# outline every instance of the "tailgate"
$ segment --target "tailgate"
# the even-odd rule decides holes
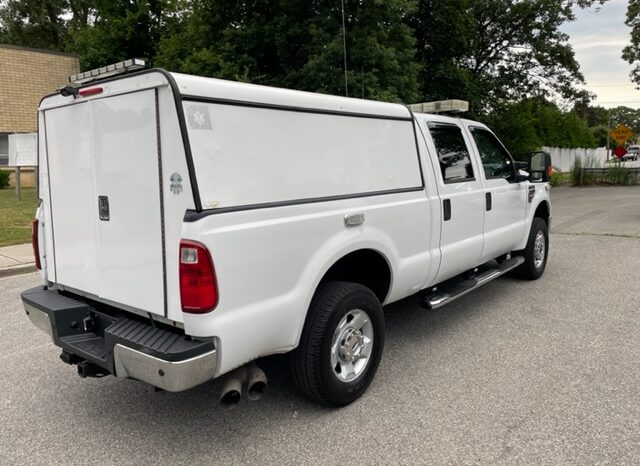
[[[150,89],[125,94],[83,101],[69,105],[45,110],[44,116],[53,238],[55,283],[112,304],[118,304],[161,315],[166,315],[164,257],[160,155],[158,139],[157,90]]]

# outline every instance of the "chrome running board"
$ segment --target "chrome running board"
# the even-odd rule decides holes
[[[425,295],[421,301],[421,305],[429,309],[437,309],[457,299],[505,274],[524,263],[524,258],[521,256],[516,256],[502,262],[496,267],[487,269],[470,279],[457,282],[443,284],[435,288],[432,292]]]

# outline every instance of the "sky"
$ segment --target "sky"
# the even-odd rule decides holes
[[[624,24],[628,2],[627,0],[610,0],[602,6],[576,11],[576,20],[563,26],[562,30],[570,36],[570,42],[574,50],[586,82],[583,88],[597,94],[597,98],[593,101],[592,105],[600,105],[607,108],[623,105],[635,108],[640,108],[640,93],[631,82],[629,75],[632,67],[621,58],[621,51],[630,41],[630,28]]]

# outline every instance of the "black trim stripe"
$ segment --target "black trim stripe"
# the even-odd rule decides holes
[[[50,176],[51,166],[49,160],[47,126],[46,114],[43,113],[43,118],[45,141],[45,155],[47,162],[47,178],[49,191],[48,195],[49,199],[49,213],[50,221],[51,225],[49,227],[51,231],[52,245],[52,249],[54,273],[54,280],[50,280],[50,277],[47,276],[48,281],[55,283],[58,281],[57,274],[56,250],[55,241],[55,234],[53,214],[53,206],[51,185],[51,181]]]
[[[164,193],[163,189],[164,185],[163,176],[162,150],[160,124],[159,97],[158,88],[154,89],[155,111],[156,130],[157,150],[158,175],[159,185],[160,218],[161,226],[162,265],[163,287],[163,313],[166,318],[168,315],[167,281],[166,248],[165,220],[164,197]]]
[[[159,72],[165,76],[168,81],[171,88],[175,103],[185,154],[195,208],[198,211],[202,211],[202,206],[193,159],[183,108],[181,95],[177,83],[171,74],[161,69],[152,69],[151,71]]]
[[[196,210],[201,211],[202,209],[192,156],[186,126],[186,121],[184,116],[182,103],[179,89],[175,80],[171,74],[165,70],[160,68],[152,68],[137,72],[118,75],[96,80],[81,86],[78,88],[91,87],[101,83],[105,83],[137,76],[153,73],[158,73],[166,78],[172,91],[181,134],[190,181],[193,199]],[[38,107],[39,109],[44,100],[58,95],[58,92],[45,95],[40,101]]]
[[[191,210],[186,211],[184,218],[184,222],[194,222],[211,215],[233,212],[289,206],[344,200],[385,195],[413,192],[419,192],[424,190],[424,186],[396,189],[380,191],[362,193],[311,198],[253,204],[231,207],[210,209],[199,212]]]
[[[220,104],[225,105],[266,109],[295,112],[349,117],[377,119],[399,121],[409,121],[413,118],[410,116],[404,117],[388,116],[384,115],[334,110],[293,106],[247,101],[241,101],[232,99],[205,97],[186,94],[182,96],[182,100],[197,102]]]
[[[406,106],[411,116],[412,126],[413,124],[414,139],[416,148],[416,152],[418,157],[418,161],[421,180],[421,184],[424,189],[425,183],[422,164],[420,154],[418,139],[417,132],[416,128],[417,124],[415,116],[413,112],[409,106]]]

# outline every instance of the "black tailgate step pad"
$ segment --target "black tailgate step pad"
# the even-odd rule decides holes
[[[179,361],[191,358],[214,349],[214,345],[212,340],[201,341],[192,339],[188,336],[168,331],[161,328],[155,327],[150,324],[123,317],[114,323],[105,330],[105,338],[108,348],[112,348],[116,344],[120,344],[168,361]]]
[[[213,339],[203,340],[192,339],[177,329],[173,331],[166,327],[143,317],[131,318],[123,311],[100,309],[98,304],[84,302],[83,298],[63,296],[56,290],[49,290],[37,286],[22,293],[23,302],[46,313],[51,323],[54,343],[68,353],[84,359],[113,373],[114,369],[113,348],[118,344],[164,360],[173,362],[186,360],[214,350],[215,346]]]

